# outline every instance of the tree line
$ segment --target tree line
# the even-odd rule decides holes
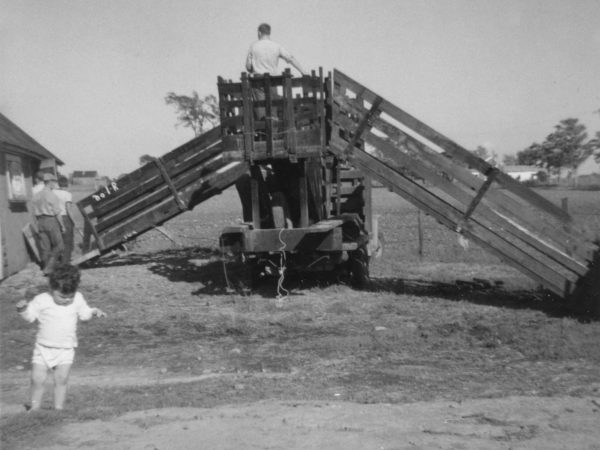
[[[600,164],[600,131],[589,137],[585,125],[576,118],[568,118],[560,121],[541,143],[535,142],[526,148],[514,154],[504,155],[502,162],[506,165],[527,165],[539,167],[550,173],[560,174],[562,168],[573,171],[592,154],[596,161]],[[496,166],[498,155],[482,146],[478,146],[473,153]],[[597,112],[600,113],[600,108]]]
[[[516,159],[518,164],[538,166],[546,169],[550,172],[558,173],[563,168],[574,170],[586,159],[594,153],[596,161],[600,162],[600,131],[596,132],[589,140],[585,125],[579,122],[578,118],[567,118],[559,122],[551,133],[547,135],[542,143],[535,142],[525,149],[516,154]]]

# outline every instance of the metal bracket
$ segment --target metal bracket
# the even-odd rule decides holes
[[[162,158],[154,158],[154,162],[157,166],[164,180],[167,184],[171,191],[175,200],[181,211],[187,211],[188,209],[179,196],[179,194],[171,179],[168,174],[166,169],[161,159]]]
[[[461,223],[457,225],[457,229],[456,231],[460,233],[462,229],[464,229],[468,220],[485,194],[488,190],[498,174],[499,170],[494,167],[490,167],[485,174],[487,177],[486,179],[469,205],[466,211],[463,216]]]
[[[369,111],[365,115],[359,123],[357,127],[351,140],[344,151],[345,156],[351,156],[354,147],[360,138],[362,134],[368,127],[370,128],[371,124],[370,122],[372,118],[380,113],[378,109],[384,99],[378,96],[377,96],[374,101]]]

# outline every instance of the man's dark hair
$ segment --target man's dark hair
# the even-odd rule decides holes
[[[271,29],[270,25],[266,23],[263,23],[259,25],[258,30],[261,34],[268,35],[272,34],[271,33]]]
[[[58,177],[58,183],[59,187],[64,188],[68,188],[69,184],[67,176],[61,175]]]
[[[49,276],[49,282],[51,289],[56,290],[64,294],[73,294],[76,292],[80,282],[81,275],[78,267],[68,264],[63,264],[58,266],[57,266]]]
[[[43,171],[39,170],[35,173],[35,177],[36,181],[42,182],[43,181],[44,173]]]

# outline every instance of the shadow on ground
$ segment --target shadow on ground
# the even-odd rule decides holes
[[[242,263],[222,255],[217,249],[204,247],[185,247],[146,253],[115,253],[87,263],[83,268],[105,268],[134,265],[147,265],[150,272],[164,277],[171,282],[202,283],[202,287],[192,292],[193,295],[257,294],[267,298],[278,297],[277,277],[267,277],[253,283],[247,269]],[[431,280],[421,280],[394,278],[373,278],[365,291],[440,298],[515,309],[527,309],[538,310],[554,317],[575,316],[573,310],[568,303],[546,291],[519,290],[506,290],[501,283],[484,279],[460,280],[450,283]],[[311,273],[307,276],[289,272],[286,276],[283,286],[290,295],[302,295],[302,291],[342,284],[348,285],[350,280],[342,273]],[[585,319],[585,313],[581,313],[578,318]]]

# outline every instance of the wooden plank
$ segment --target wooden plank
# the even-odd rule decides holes
[[[292,91],[291,74],[286,71],[284,90],[284,123],[283,128],[285,131],[284,140],[284,144],[287,148],[289,153],[291,162],[297,162],[297,148],[295,119],[294,104]]]
[[[341,170],[339,164],[339,160],[335,167],[336,182],[336,186],[335,203],[335,214],[339,216],[341,213],[341,198],[340,194],[342,186],[342,183],[340,174]]]
[[[87,252],[84,254],[73,260],[72,260],[71,264],[77,266],[101,255],[101,251],[98,249],[94,249],[94,250]]]
[[[288,252],[294,252],[298,251],[306,253],[316,251],[326,252],[335,251],[341,251],[343,243],[341,226],[331,229],[322,231],[309,228],[279,229],[271,229],[253,230],[245,232],[245,240],[244,251],[251,252],[276,252],[284,250]]]
[[[334,185],[334,189],[332,189],[332,196],[341,195],[339,196],[345,197],[349,196],[354,195],[356,191],[359,187],[359,185],[346,185],[342,184],[342,185],[339,191],[338,192],[337,185]]]
[[[299,191],[300,213],[300,227],[304,228],[308,227],[309,223],[308,200],[309,202],[308,194],[307,175],[306,177],[307,167],[307,162],[305,159],[301,164],[301,175],[299,179]]]
[[[489,190],[483,200],[489,206],[530,230],[534,230],[558,246],[566,245],[567,251],[578,255],[582,260],[587,260],[591,257],[590,246],[583,238],[583,234],[577,235],[567,233],[561,228],[549,221],[550,217],[542,211],[520,203],[501,190]],[[381,130],[387,135],[397,137],[399,146],[430,167],[432,171],[442,170],[463,183],[469,188],[475,190],[481,189],[484,181],[470,173],[470,171],[435,151],[379,118],[373,118],[374,128]],[[343,127],[352,129],[355,124],[350,118],[339,115],[336,123]],[[355,112],[355,102],[344,102],[344,106]],[[398,147],[398,153],[403,151]]]
[[[27,223],[22,229],[23,235],[27,244],[29,248],[33,254],[36,262],[41,263],[42,261],[40,255],[40,251],[39,251],[35,237],[35,232],[34,232],[30,223]],[[0,251],[2,250],[0,247]]]
[[[393,144],[369,133],[366,137],[368,142],[375,146],[386,155],[393,154],[388,164],[398,169],[406,167],[459,202],[463,215],[462,219],[456,226],[461,227],[466,225],[465,216],[473,214],[468,210],[477,197],[472,190],[464,190],[463,186],[453,183],[435,172],[431,171],[417,159],[403,153],[395,151]],[[559,251],[538,238],[509,222],[503,217],[485,205],[479,205],[477,220],[487,220],[487,227],[495,230],[500,235],[507,234],[522,241],[551,259],[569,269],[581,275],[587,270],[586,265],[570,257],[565,253]]]
[[[243,139],[244,159],[252,163],[252,159],[254,150],[254,137],[252,134],[254,127],[254,103],[252,98],[253,96],[250,90],[249,81],[245,72],[242,76],[243,113],[244,120],[243,131]]]
[[[372,206],[372,185],[370,177],[365,177],[362,184],[366,187],[363,193],[364,201],[364,209],[365,223],[365,227],[370,236],[372,237],[373,231],[373,224],[372,219],[373,215]],[[374,236],[375,239],[378,239],[377,236]]]
[[[104,243],[103,252],[107,251],[122,243],[151,229],[156,226],[182,213],[172,199],[167,199],[159,203],[137,215],[129,217],[125,220],[121,221],[112,228],[103,232],[102,236]],[[232,184],[249,169],[245,163],[231,164],[221,171],[213,173],[201,180],[187,186],[181,191],[182,199],[188,203],[193,196],[196,205],[197,204],[221,192]]]
[[[94,225],[95,218],[91,217],[88,211],[92,209],[90,205],[84,205],[79,202],[76,204],[84,220],[84,249],[87,250],[91,247],[90,241],[90,235],[94,236],[95,243],[97,247],[102,251],[105,247],[103,241]],[[86,241],[90,245],[86,246]],[[87,230],[90,233],[86,233]]]
[[[480,202],[482,198],[488,190],[495,178],[498,172],[498,169],[491,169],[487,175],[487,177],[485,181],[469,205],[464,215],[464,220],[467,221],[474,211],[477,206]]]
[[[418,207],[438,219],[441,223],[454,230],[461,220],[462,214],[450,205],[421,186],[406,178],[391,168],[364,152],[355,152],[355,165],[361,170],[383,183],[391,187],[399,194]],[[469,237],[475,240],[484,247],[540,282],[546,287],[559,295],[564,295],[565,276],[549,268],[514,246],[507,242],[503,242],[501,238],[487,230],[478,223],[473,222],[473,227],[463,232]],[[336,154],[343,155],[346,146],[346,142],[334,137],[330,142],[332,151]]]
[[[342,225],[344,221],[339,219],[326,219],[328,220],[323,220],[316,223],[307,228],[306,231],[307,233],[327,231]]]
[[[329,163],[326,159],[325,169],[324,186],[325,212],[325,217],[329,218],[332,212],[332,186],[333,182],[332,178],[332,170]],[[330,159],[334,159],[330,156],[329,157]]]
[[[167,195],[169,194],[164,190],[165,186],[162,177],[156,176],[140,182],[134,185],[130,184],[119,189],[119,194],[109,198],[102,202],[97,204],[94,210],[95,216],[100,218],[109,214],[120,211],[124,208],[127,208],[127,204],[131,202],[137,202],[141,198],[146,196]],[[175,168],[171,170],[171,178],[176,180],[185,179],[189,179],[189,174],[197,172],[204,167],[214,165],[214,161],[222,160],[217,147],[205,153],[195,158],[197,165],[188,165]],[[219,164],[225,165],[225,160]],[[175,185],[181,185],[181,181]]]
[[[266,74],[263,78],[264,87],[265,95],[265,138],[266,142],[267,158],[272,157],[273,151],[273,121],[271,81],[270,75]]]
[[[252,211],[252,221],[254,229],[261,229],[260,205],[259,183],[255,176],[257,171],[253,171],[252,175],[251,184],[251,189]]]
[[[172,191],[168,186],[163,185],[148,194],[138,197],[105,215],[99,218],[95,227],[99,232],[114,225],[127,217],[138,213],[142,210],[149,207],[154,204],[161,202],[169,198]],[[212,173],[227,165],[222,157],[217,157],[206,164],[195,168],[181,175],[173,181],[173,188],[176,192],[182,190],[188,183],[195,183],[208,173]],[[188,209],[187,205],[182,209],[178,202],[177,204],[183,212]]]
[[[386,100],[382,101],[381,110],[428,140],[442,148],[456,158],[485,174],[492,166],[432,128]],[[570,215],[554,204],[502,172],[498,176],[498,182],[516,195],[527,200],[534,206],[546,211],[564,222],[570,222],[572,219]],[[372,103],[378,96],[338,70],[334,70],[334,82],[348,87],[355,92],[361,90],[366,100]]]
[[[154,161],[158,167],[161,173],[164,182],[168,187],[175,201],[182,211],[186,211],[187,209],[186,205],[182,201],[172,180],[169,176],[165,167],[159,158],[155,158]]]
[[[347,146],[345,153],[348,157],[351,155],[359,139],[362,136],[363,132],[371,127],[370,123],[371,119],[375,117],[380,114],[379,106],[380,106],[383,100],[381,97],[377,97],[373,103],[369,111],[365,114],[357,125],[353,135]]]
[[[326,145],[326,134],[327,126],[326,117],[328,114],[325,101],[326,95],[325,89],[326,83],[323,77],[323,71],[321,67],[319,69],[319,81],[320,95],[321,97],[319,101],[318,107],[320,123],[321,137],[321,145],[324,146]]]
[[[96,216],[108,213],[111,209],[118,208],[122,203],[138,196],[147,190],[152,190],[162,184],[160,173],[155,164],[150,163],[117,180],[118,189],[109,196],[99,201],[94,200],[93,194],[77,202],[82,207],[89,205],[93,208]],[[203,135],[202,139],[196,138],[189,143],[163,156],[163,164],[170,175],[175,176],[180,172],[185,170],[190,165],[199,164],[217,154],[221,151],[220,144],[220,129],[213,129]],[[192,141],[195,145],[189,145]]]

